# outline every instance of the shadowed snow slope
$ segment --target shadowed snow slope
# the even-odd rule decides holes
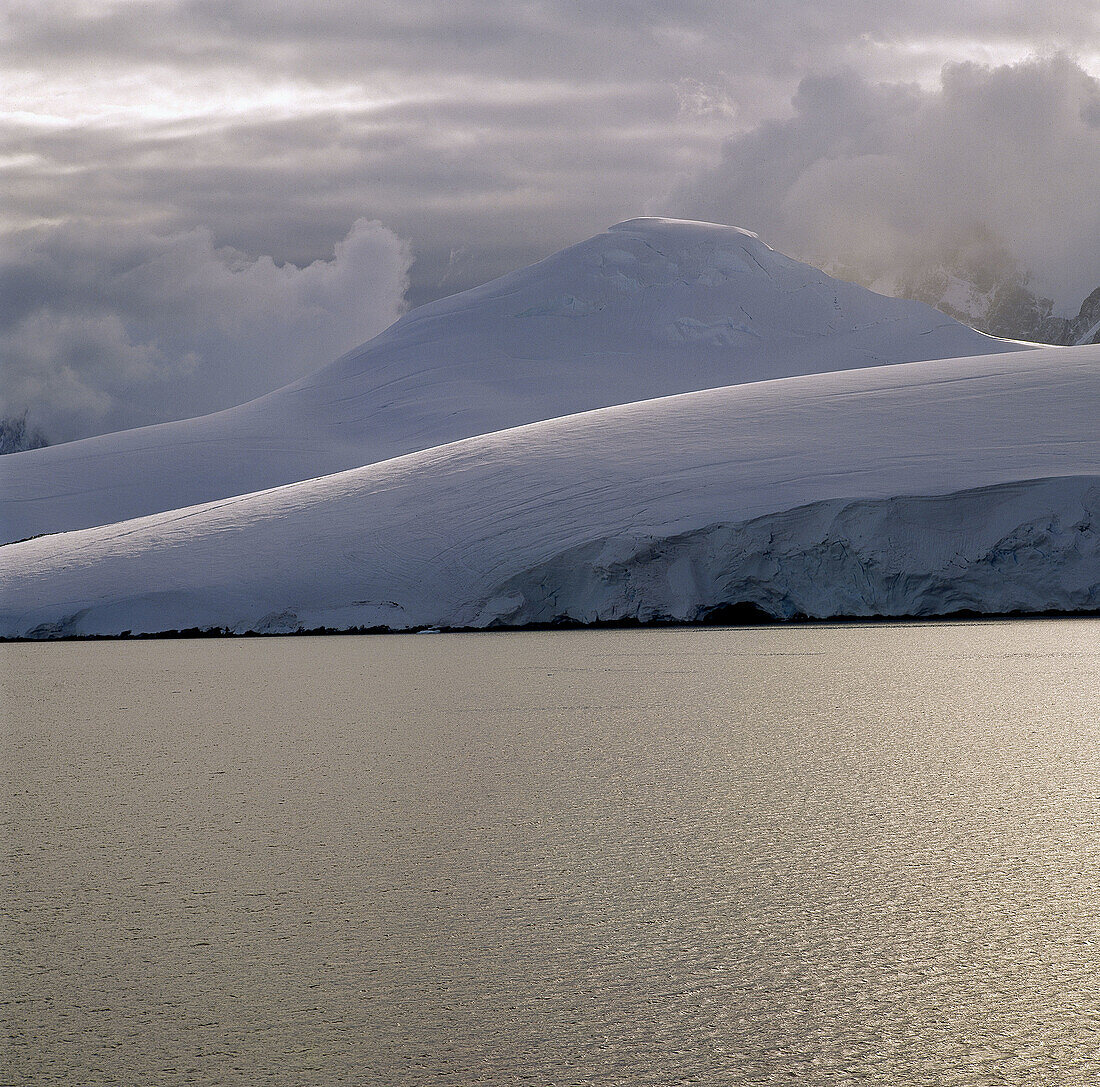
[[[587,618],[659,611],[689,617],[720,603],[715,586],[745,584],[767,567],[775,613],[847,614],[944,611],[976,587],[978,610],[1044,607],[1077,610],[1097,606],[1098,577],[1094,521],[1100,453],[1094,414],[1100,391],[1100,347],[1059,348],[864,369],[739,385],[599,410],[481,436],[311,481],[117,524],[2,547],[1,633],[7,636],[151,631],[195,626],[261,630],[321,626],[471,626],[544,620],[568,613]],[[622,578],[570,574],[569,550],[594,543],[603,568],[622,563],[668,584],[648,602],[623,591]],[[657,541],[718,525],[732,526],[733,540],[711,535],[669,544],[667,569],[646,557]],[[1023,597],[996,571],[1020,560],[1045,571]],[[834,499],[874,501],[804,511],[760,528],[740,523]],[[955,494],[950,501],[888,505],[898,496]],[[853,564],[845,549],[861,555],[862,598],[853,597]]]
[[[764,379],[911,361],[1017,350],[1021,346],[983,336],[922,304],[887,298],[835,279],[771,250],[753,235],[729,226],[639,218],[492,283],[412,311],[383,334],[306,379],[242,406],[205,417],[108,435],[4,458],[2,541],[97,525],[328,474],[502,428],[610,405]]]

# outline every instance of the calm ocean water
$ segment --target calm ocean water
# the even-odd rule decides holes
[[[911,625],[0,645],[4,878],[0,893],[1,1083],[45,1085],[673,1085],[1095,1085],[1100,1079],[1100,625],[1096,620]]]

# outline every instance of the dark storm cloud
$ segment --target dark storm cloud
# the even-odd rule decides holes
[[[335,74],[365,76],[375,71],[428,74],[460,73],[510,78],[601,76],[645,64],[650,74],[698,73],[711,64],[718,70],[752,58],[754,68],[777,71],[802,67],[811,51],[825,64],[841,52],[873,43],[886,47],[931,41],[943,48],[949,41],[1021,42],[1035,48],[1091,40],[1100,24],[1093,0],[1064,0],[1053,6],[1015,0],[977,0],[964,4],[933,0],[840,0],[826,5],[817,0],[739,0],[520,0],[506,4],[484,0],[375,0],[274,5],[266,0],[187,0],[180,2],[83,3],[36,0],[13,5],[7,20],[14,55],[35,63],[63,63],[98,58],[122,62],[192,67],[265,65],[326,79]]]
[[[534,244],[560,244],[629,214],[717,154],[721,138],[790,112],[789,97],[806,72],[847,63],[871,72],[884,66],[905,77],[928,77],[951,51],[966,53],[977,40],[1013,49],[1096,41],[1100,17],[1092,0],[1066,0],[1052,12],[1032,3],[982,0],[978,3],[778,0],[771,4],[709,0],[523,0],[505,5],[477,0],[271,4],[265,0],[203,0],[63,3],[38,0],[12,6],[7,19],[7,64],[49,82],[72,76],[76,94],[126,72],[157,96],[173,88],[201,103],[173,125],[138,113],[106,121],[83,119],[60,133],[36,124],[8,132],[18,146],[42,157],[13,176],[18,217],[125,214],[179,228],[210,225],[219,240],[283,259],[304,259],[327,251],[358,215],[377,217],[409,236],[417,251],[493,250],[518,229]],[[277,123],[265,125],[271,107],[256,108],[254,125],[222,112],[281,79],[290,83]],[[231,182],[248,187],[247,207],[238,207]],[[532,216],[524,223],[509,209],[526,199]],[[210,185],[219,174],[228,183],[223,203]],[[577,193],[586,198],[569,213],[565,204]]]
[[[132,218],[167,229],[209,226],[219,241],[251,252],[301,262],[321,257],[365,209],[428,253],[444,254],[463,244],[483,254],[471,264],[494,275],[526,250],[530,259],[637,212],[653,194],[671,186],[682,168],[704,157],[714,139],[678,123],[682,112],[675,88],[631,84],[578,89],[570,86],[547,86],[529,100],[505,102],[491,96],[429,103],[399,103],[320,117],[232,120],[201,126],[178,122],[140,126],[63,127],[35,137],[35,157],[8,167],[9,214],[53,218],[75,207],[94,219]],[[0,148],[15,156],[24,142],[22,127],[0,127]]]
[[[70,230],[103,229],[106,262],[122,259],[118,239],[139,239],[134,256],[205,236],[211,253],[190,242],[191,268],[216,274],[221,246],[256,268],[327,260],[358,219],[378,220],[412,246],[410,303],[465,288],[639,213],[666,209],[676,192],[682,209],[766,230],[771,222],[800,241],[828,244],[844,223],[844,178],[827,170],[851,126],[867,166],[876,146],[898,159],[889,129],[910,114],[924,116],[943,61],[969,58],[997,65],[1039,49],[1070,48],[1100,64],[1100,12],[1093,0],[1058,3],[846,0],[751,0],[565,0],[270,3],[266,0],[15,0],[4,13],[1,80],[10,109],[0,123],[1,218],[19,260]],[[189,372],[195,348],[144,322],[146,299],[132,310],[123,292],[88,307],[77,299],[83,274],[75,255],[68,270],[63,245],[53,249],[50,320],[24,321],[7,372],[9,387],[25,390],[22,407],[79,425],[57,405],[85,401],[85,426],[122,425],[147,418],[164,374]],[[392,312],[392,299],[405,283],[405,264],[384,247],[355,266],[381,301],[372,313]],[[232,292],[227,307],[245,327],[244,308],[256,306],[258,328],[277,280],[254,274],[254,290]],[[132,364],[134,412],[126,418],[127,387],[94,358],[137,358],[133,350],[155,343],[160,354]],[[228,368],[239,364],[241,380],[219,379],[225,397],[257,384],[252,354],[223,345]],[[811,180],[821,174],[833,233],[811,214]],[[64,327],[102,346],[85,357],[48,330]],[[775,192],[741,200],[754,182],[786,193],[788,220],[775,213]],[[46,300],[28,282],[8,283],[14,297]],[[175,305],[178,291],[162,276],[163,306]],[[920,214],[936,214],[935,200],[912,196]],[[339,327],[351,331],[351,314],[335,301]],[[785,173],[767,157],[782,152]],[[925,169],[917,158],[894,167]],[[91,310],[107,322],[92,330]],[[846,66],[850,77],[822,75]],[[199,398],[180,395],[191,411]]]

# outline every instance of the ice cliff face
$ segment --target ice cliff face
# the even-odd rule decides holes
[[[251,403],[209,416],[119,433],[15,455],[3,461],[1,542],[108,523],[330,474],[480,434],[567,414],[678,393],[790,376],[1011,350],[1015,346],[981,335],[924,305],[876,295],[772,251],[752,234],[728,226],[639,218],[492,283],[413,311],[372,341],[313,375]]]
[[[816,503],[733,525],[716,525],[668,537],[615,536],[576,547],[502,584],[476,619],[476,625],[507,626],[560,622],[677,621],[943,615],[964,612],[991,614],[1100,611],[1100,476],[1037,480],[935,496]]]

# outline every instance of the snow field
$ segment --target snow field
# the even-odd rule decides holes
[[[819,503],[872,500],[838,539],[869,554],[888,555],[893,586],[868,589],[866,607],[888,598],[892,614],[927,614],[972,597],[981,610],[1006,610],[987,556],[1002,538],[1020,537],[1005,553],[1043,555],[1026,526],[1049,523],[1043,609],[1081,610],[1098,592],[1094,534],[1082,529],[1100,470],[1095,406],[1100,402],[1100,346],[1026,351],[868,368],[745,384],[616,406],[491,433],[317,479],[119,523],[0,548],[0,634],[7,636],[136,632],[201,627],[251,630],[365,626],[398,629],[544,621],[581,609],[587,617],[625,614],[615,578],[570,589],[562,575],[562,556],[579,547],[644,549],[715,525],[733,526]],[[767,598],[813,615],[854,615],[851,576],[834,579],[813,535],[822,531],[821,508],[798,514],[774,549],[773,589],[785,578],[817,588]],[[736,532],[725,547],[697,548],[687,590],[640,604],[683,616],[718,604],[713,587],[738,583]],[[920,509],[927,520],[874,542],[872,527]],[[906,506],[897,496],[953,496],[952,501]],[[908,562],[917,576],[909,596],[896,575]],[[934,590],[918,585],[920,571],[954,583]],[[750,529],[774,538],[781,524]],[[801,572],[779,559],[800,555]],[[1007,506],[1003,486],[1019,484]],[[842,546],[834,564],[849,569]]]

